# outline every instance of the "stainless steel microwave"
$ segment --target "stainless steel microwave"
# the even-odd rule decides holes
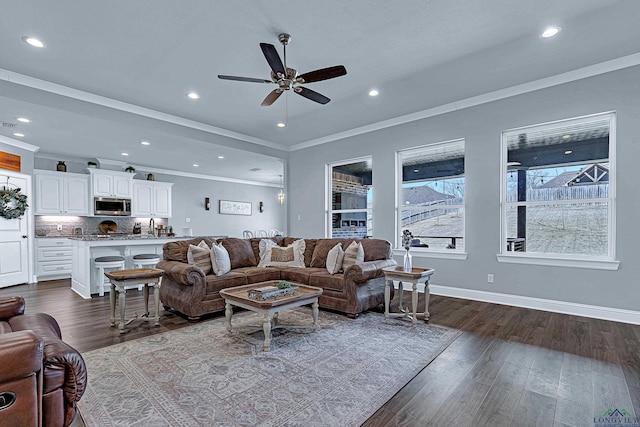
[[[94,199],[94,215],[111,216],[131,216],[131,199],[96,197]]]

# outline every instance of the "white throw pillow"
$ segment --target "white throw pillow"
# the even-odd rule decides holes
[[[338,243],[328,252],[326,261],[326,265],[327,271],[331,274],[336,274],[341,270],[345,253],[342,247],[341,243]]]
[[[223,247],[222,243],[218,244],[214,243],[213,247],[211,248],[210,255],[211,262],[213,271],[217,276],[221,276],[229,272],[231,268],[230,256],[227,250]]]
[[[364,262],[365,255],[363,247],[361,243],[354,241],[346,248],[345,252],[342,267],[343,271],[345,271],[351,266],[355,264]]]
[[[187,260],[189,264],[194,265],[202,269],[205,275],[210,273],[212,268],[211,262],[210,251],[209,247],[203,239],[198,245],[189,245],[187,253]]]
[[[260,254],[260,259],[258,267],[279,266],[300,267],[305,268],[304,260],[305,242],[302,238],[285,247],[281,247],[276,243],[269,239],[262,239],[259,244]]]

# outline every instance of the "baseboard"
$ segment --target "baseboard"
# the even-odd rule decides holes
[[[568,302],[491,292],[452,287],[437,285],[430,285],[430,293],[436,295],[466,299],[546,311],[580,316],[640,325],[640,311],[636,311]],[[422,286],[419,291],[424,292],[424,286]],[[404,290],[408,289],[405,285]]]

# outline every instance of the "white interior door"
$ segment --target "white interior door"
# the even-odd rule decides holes
[[[29,282],[29,218],[31,208],[28,208],[26,213],[19,219],[12,219],[10,220],[0,217],[0,288],[3,287]],[[19,187],[22,193],[27,195],[27,201],[31,207],[34,203],[31,197],[31,181],[29,176],[5,171],[0,171],[0,189],[7,185],[7,178],[9,178],[9,188]]]

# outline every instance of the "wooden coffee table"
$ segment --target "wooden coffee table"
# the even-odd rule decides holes
[[[233,312],[233,306],[240,307],[260,314],[263,318],[264,343],[263,350],[270,351],[271,334],[271,330],[279,327],[294,328],[308,328],[308,326],[296,325],[278,325],[277,318],[279,312],[283,310],[290,309],[311,304],[312,309],[313,329],[317,330],[318,315],[319,311],[318,306],[318,299],[323,291],[321,288],[291,282],[292,285],[298,286],[298,291],[296,295],[285,296],[269,300],[256,300],[248,297],[248,291],[257,288],[276,285],[280,280],[275,280],[219,290],[220,294],[225,300],[226,330],[231,333],[232,327],[231,323]]]

